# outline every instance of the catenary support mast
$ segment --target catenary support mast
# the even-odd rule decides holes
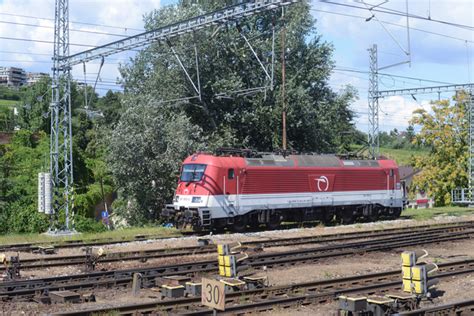
[[[52,99],[50,107],[51,119],[50,154],[50,165],[51,179],[53,187],[53,211],[51,216],[54,217],[64,213],[65,217],[65,223],[63,230],[67,232],[70,230],[70,213],[72,201],[73,168],[72,151],[71,105],[70,86],[71,88],[71,77],[70,68],[65,62],[65,58],[69,57],[69,0],[56,0],[55,9],[54,48],[53,54]]]
[[[378,79],[378,70],[377,49],[377,45],[374,44],[372,48],[369,49],[370,63],[369,92],[368,90],[368,119],[369,127],[368,136],[369,154],[373,159],[377,159],[379,155],[379,102]]]

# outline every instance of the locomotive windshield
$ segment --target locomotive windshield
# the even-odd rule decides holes
[[[184,182],[196,182],[201,180],[203,176],[206,166],[205,164],[184,164],[182,170],[182,174],[181,172],[180,180]]]

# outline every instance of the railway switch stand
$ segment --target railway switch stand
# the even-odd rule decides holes
[[[86,254],[85,261],[86,271],[94,271],[98,262],[99,261],[101,257],[105,256],[105,252],[102,248],[94,249],[91,247],[86,247],[85,250]]]
[[[420,259],[424,258],[429,254],[424,250],[420,251],[405,251],[401,254],[402,264],[403,291],[420,296],[422,298],[424,297],[431,298],[431,288],[438,283],[438,279],[430,279],[429,275],[438,270],[438,266],[433,263],[429,263],[419,262]]]
[[[248,255],[245,253],[241,253],[242,247],[241,243],[237,243],[223,244],[217,244],[218,255],[219,275],[223,277],[232,278],[236,278],[239,271],[246,269],[246,266],[242,266],[238,267],[241,262],[248,258]]]
[[[438,269],[437,265],[433,263],[420,262],[420,260],[428,256],[427,250],[420,250],[418,251],[405,251],[401,254],[402,268],[402,291],[405,293],[387,294],[383,296],[355,297],[339,296],[339,315],[350,316],[354,315],[365,316],[379,316],[396,314],[405,311],[412,311],[418,308],[422,299],[431,298],[431,290],[433,286],[438,283],[438,279],[430,279],[429,275]]]
[[[0,257],[0,263],[4,265],[5,267],[5,279],[8,280],[15,280],[20,278],[21,276],[20,271],[21,267],[20,258],[18,254],[15,256],[11,256],[9,260],[5,254],[1,254]]]

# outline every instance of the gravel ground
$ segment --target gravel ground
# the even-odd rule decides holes
[[[369,253],[360,256],[326,260],[317,263],[290,267],[271,269],[265,272],[259,272],[267,275],[271,285],[283,285],[312,280],[328,279],[351,275],[364,274],[400,268],[400,253],[402,249],[386,252]],[[354,231],[360,231],[378,228],[404,227],[413,225],[432,224],[434,220],[422,222],[409,220],[397,220],[384,222],[360,224],[335,227],[321,227],[241,234],[215,235],[210,237],[216,242],[220,241],[251,240],[274,238],[321,235]],[[424,246],[430,255],[429,259],[439,263],[470,258],[474,258],[474,239],[458,241]],[[108,307],[127,303],[142,302],[156,299],[158,295],[154,290],[142,290],[139,297],[130,296],[129,290],[96,290],[97,303],[81,304],[81,308],[96,306]],[[474,297],[474,274],[442,281],[438,286],[439,291],[445,291],[442,297],[435,299],[436,304],[465,299]],[[33,315],[44,314],[56,311],[75,309],[79,305],[59,305],[45,306],[34,303],[1,303],[0,308],[0,315]],[[105,247],[110,251],[124,251],[159,248],[167,248],[193,245],[197,244],[197,237],[186,237],[157,241],[135,242]],[[291,314],[306,315],[335,315],[336,304],[327,304],[320,306],[302,307],[288,311],[278,310],[266,314],[271,315],[287,315]],[[131,267],[179,263],[183,263],[183,258],[169,258],[165,259],[150,260],[143,264],[135,261],[101,264],[98,269],[122,269]],[[82,266],[78,266],[36,271],[23,271],[22,275],[26,277],[42,277],[54,275],[64,275],[82,272]],[[437,219],[436,223],[466,220],[474,220],[474,216]],[[198,255],[185,257],[191,261],[215,258],[214,255]],[[68,249],[60,251],[58,255],[77,254],[79,249]],[[266,252],[295,249],[295,247],[266,248]]]

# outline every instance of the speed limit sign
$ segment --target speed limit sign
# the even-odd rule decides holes
[[[225,285],[221,282],[212,279],[202,278],[201,301],[202,305],[210,307],[218,310],[225,311]]]

